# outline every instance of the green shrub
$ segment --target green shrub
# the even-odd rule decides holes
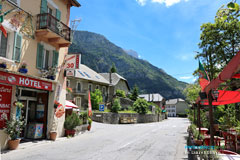
[[[140,99],[142,98],[138,99],[134,102],[133,107],[134,111],[135,111],[140,114],[146,114],[148,112],[148,108],[149,104],[145,99]]]
[[[68,130],[73,130],[76,126],[80,125],[81,122],[78,115],[77,114],[73,112],[72,114],[67,116],[64,123],[64,128]]]
[[[116,96],[126,98],[125,92],[122,90],[116,90]]]
[[[86,111],[84,112],[80,112],[80,117],[79,115],[80,119],[81,121],[82,119],[82,124],[86,124],[87,122],[88,113]]]
[[[121,109],[120,100],[118,98],[115,98],[113,104],[111,111],[115,113],[119,113],[117,112]]]
[[[99,108],[99,102],[100,104],[103,100],[101,91],[98,89],[97,89],[93,92],[91,92],[91,99],[92,109],[94,110],[98,110]]]
[[[137,86],[135,85],[130,96],[130,98],[131,100],[136,101],[138,98],[139,94],[139,90]]]

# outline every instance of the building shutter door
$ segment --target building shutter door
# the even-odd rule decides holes
[[[56,10],[56,19],[59,21],[56,21],[56,29],[57,33],[60,33],[61,29],[61,13],[57,8]]]
[[[39,43],[38,42],[37,53],[36,65],[37,63],[36,67],[39,69],[42,69],[43,67],[44,53],[44,49],[43,45],[42,45]]]
[[[13,56],[13,58],[12,59],[16,61],[20,62],[21,54],[21,48],[22,44],[21,46],[22,40],[22,36],[16,32],[15,31],[14,41]]]
[[[55,67],[53,68],[58,67],[58,63],[59,53],[57,51],[53,51],[53,53],[52,66]]]
[[[40,12],[41,14],[46,13],[47,13],[48,6],[47,5],[47,0],[41,0],[41,7]]]

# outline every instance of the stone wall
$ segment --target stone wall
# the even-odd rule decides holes
[[[151,114],[143,115],[135,113],[114,113],[108,112],[110,113],[94,113],[92,117],[93,121],[100,122],[100,123],[115,124],[119,124],[120,122],[120,118],[123,117],[132,117],[137,119],[137,123],[144,123],[157,122],[161,121],[165,119],[165,114],[159,115]]]

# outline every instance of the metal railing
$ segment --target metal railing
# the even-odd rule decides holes
[[[44,13],[42,14],[38,14],[37,17],[37,30],[42,29],[49,29],[53,32],[59,35],[65,39],[65,40],[70,41],[71,35],[71,30],[67,25],[60,21],[55,17],[48,13]]]

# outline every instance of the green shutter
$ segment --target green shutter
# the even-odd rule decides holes
[[[40,13],[42,14],[43,13],[47,13],[48,11],[47,0],[41,0],[41,4]]]
[[[16,32],[15,33],[14,38],[14,42],[13,55],[12,59],[16,61],[20,62],[21,54],[22,40],[22,36]]]
[[[52,64],[53,67],[58,67],[58,61],[59,53],[57,51],[53,51],[53,55]]]
[[[56,10],[56,17],[60,22],[61,18],[61,13],[57,8]]]
[[[36,67],[39,69],[42,69],[43,67],[44,53],[44,46],[39,43],[38,42],[37,53],[37,57],[36,61],[37,63]]]

